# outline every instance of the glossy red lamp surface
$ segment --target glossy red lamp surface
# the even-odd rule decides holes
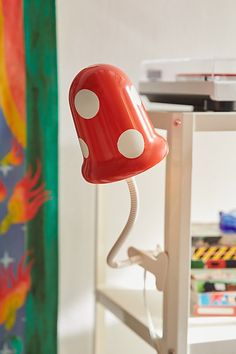
[[[168,151],[168,147],[164,138],[157,134],[146,113],[145,109],[135,88],[127,76],[119,69],[111,65],[101,64],[88,67],[79,72],[73,81],[70,88],[69,101],[76,129],[84,159],[82,170],[83,177],[89,182],[99,184],[118,181],[132,177],[150,168],[161,161],[166,155]]]

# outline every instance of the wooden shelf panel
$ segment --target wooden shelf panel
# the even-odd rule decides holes
[[[190,344],[191,354],[199,353],[199,349],[202,354],[208,354],[210,353],[219,354],[225,353],[230,354],[235,354],[236,342],[236,318],[228,317],[221,318],[219,317],[197,317],[189,319],[188,343]],[[152,340],[150,337],[142,290],[133,290],[109,288],[99,288],[96,293],[97,301],[99,302],[151,346],[154,347]],[[162,336],[162,295],[154,290],[148,290],[147,295],[151,313],[153,317],[153,321],[158,335]]]

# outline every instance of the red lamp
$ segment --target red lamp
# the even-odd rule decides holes
[[[117,181],[132,177],[150,168],[162,160],[167,154],[167,145],[165,140],[155,132],[152,124],[149,119],[140,99],[134,87],[126,75],[119,69],[110,65],[95,65],[82,70],[75,78],[70,89],[70,105],[74,121],[84,158],[82,169],[83,176],[88,182],[95,183],[105,183]]]
[[[137,216],[138,202],[137,188],[132,177],[152,167],[161,161],[167,155],[168,147],[164,138],[157,134],[133,85],[127,76],[119,69],[111,65],[102,64],[88,67],[79,72],[73,81],[70,88],[69,99],[70,106],[81,148],[84,159],[82,169],[83,176],[88,182],[98,184],[113,182],[127,179],[131,197],[131,209],[128,221],[121,235],[108,256],[108,264],[113,267],[118,267],[128,262],[114,262],[115,256],[123,243]]]

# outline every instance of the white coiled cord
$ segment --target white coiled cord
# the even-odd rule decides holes
[[[144,270],[144,281],[143,294],[144,304],[147,320],[148,327],[149,331],[149,334],[154,346],[156,349],[159,354],[160,348],[160,339],[161,339],[156,330],[153,320],[148,302],[147,289],[146,282],[147,276],[147,272],[148,271]]]

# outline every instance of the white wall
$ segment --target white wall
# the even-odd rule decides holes
[[[144,59],[193,56],[198,57],[214,56],[219,57],[236,56],[236,46],[235,42],[236,26],[235,16],[236,10],[236,0],[151,0],[147,1],[131,0],[57,0],[59,86],[60,110],[60,267],[60,354],[92,354],[93,292],[93,268],[94,204],[95,188],[83,181],[80,171],[82,160],[68,105],[68,88],[74,76],[81,68],[94,63],[111,63],[122,68],[137,85],[140,61]],[[193,202],[193,218],[199,220],[215,220],[219,209],[227,210],[236,206],[236,179],[235,156],[236,141],[233,134],[203,134],[195,136],[195,156]],[[138,177],[141,193],[141,216],[131,241],[132,244],[143,244],[143,234],[149,245],[154,247],[163,230],[163,197],[164,163]],[[112,209],[117,212],[116,218],[109,213],[107,228],[109,235],[109,244],[122,227],[127,213],[127,207],[123,207],[123,202],[127,197],[126,187],[120,182],[113,186],[107,186],[107,197]],[[130,352],[146,354],[153,352],[141,342],[127,333],[124,328],[121,336],[127,335]],[[129,273],[109,271],[109,281],[123,284],[131,281]],[[113,344],[120,339],[113,330],[110,348],[114,354],[120,353],[121,347]],[[135,278],[132,274],[132,286],[140,286],[139,274]]]

